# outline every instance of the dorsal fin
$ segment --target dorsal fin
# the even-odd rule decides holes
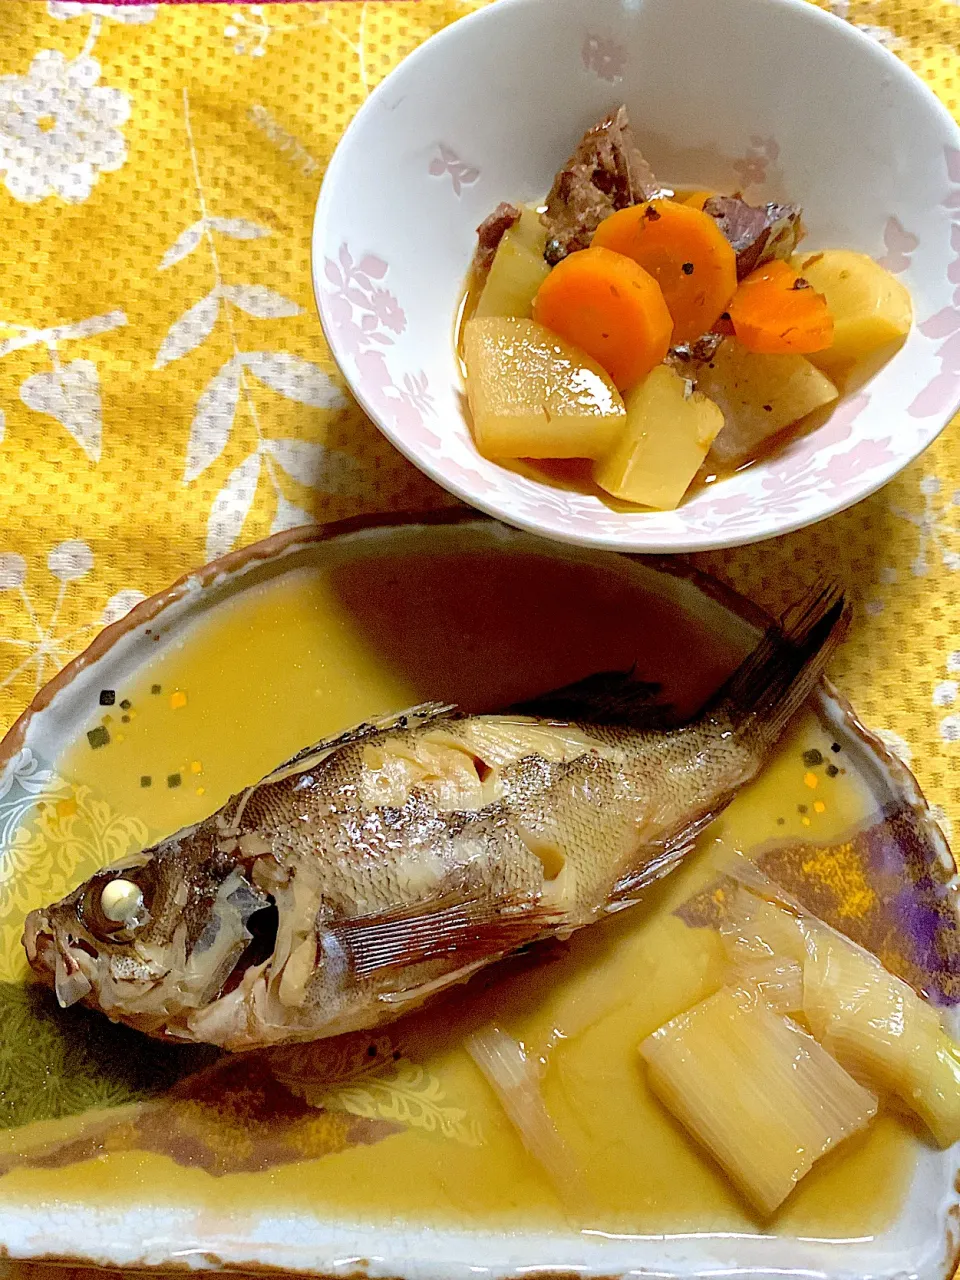
[[[255,786],[260,786],[273,783],[316,766],[335,751],[345,746],[385,732],[412,729],[456,710],[455,704],[447,704],[435,701],[422,703],[400,712],[385,714],[359,723],[338,734],[303,748],[260,780]]]
[[[676,722],[672,707],[654,701],[661,691],[660,684],[635,680],[635,668],[622,671],[605,671],[592,674],[579,681],[525,701],[510,708],[511,712],[546,718],[607,724],[643,729],[663,728]]]

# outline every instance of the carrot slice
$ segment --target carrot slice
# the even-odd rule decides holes
[[[741,283],[728,308],[736,337],[742,346],[755,353],[786,353],[807,354],[825,350],[833,342],[834,322],[824,296],[816,291],[785,262],[777,260],[755,269]]]
[[[570,254],[555,266],[538,290],[533,303],[533,318],[595,359],[609,373],[620,389],[634,385],[664,359],[670,346],[672,329],[670,314],[657,281],[633,260],[603,247],[592,247]]]
[[[667,200],[657,200],[615,212],[602,221],[595,232],[592,244],[626,254],[657,279],[674,323],[673,342],[690,342],[708,332],[727,306],[737,287],[735,253],[713,218],[692,206]]]
[[[707,200],[712,198],[715,193],[707,190],[700,190],[692,193],[681,202],[688,206],[702,211]]]

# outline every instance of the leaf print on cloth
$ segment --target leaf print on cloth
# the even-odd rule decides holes
[[[0,173],[11,196],[25,203],[36,203],[54,194],[73,204],[87,200],[100,173],[118,171],[127,157],[126,141],[120,129],[130,115],[130,99],[122,90],[99,85],[100,65],[86,53],[69,62],[60,51],[43,50],[35,56],[26,75],[0,76]]]
[[[52,602],[48,607],[45,602],[46,593],[41,595],[27,592],[27,563],[17,552],[0,552],[0,592],[14,592],[19,598],[27,635],[0,635],[0,690],[32,671],[34,692],[84,646],[91,634],[107,618],[93,618],[78,626],[64,628],[61,618],[70,583],[86,577],[94,569],[94,555],[88,544],[80,540],[66,540],[53,547],[47,555],[47,570],[57,585]],[[112,603],[122,598],[127,608],[132,607],[132,596],[142,599],[142,593],[127,590],[116,594],[106,606],[105,615]],[[6,650],[13,650],[13,665],[9,654]],[[40,621],[45,612],[47,621]]]
[[[925,474],[919,481],[919,492],[923,499],[923,506],[919,512],[911,511],[899,505],[890,505],[891,513],[914,526],[918,531],[917,549],[909,568],[914,577],[926,577],[930,572],[930,550],[936,554],[944,568],[954,572],[960,569],[960,527],[948,517],[960,507],[960,491],[956,491],[947,499],[941,499],[942,483],[935,474]]]
[[[337,1086],[325,1092],[304,1089],[304,1094],[313,1105],[369,1119],[383,1119],[438,1135],[469,1147],[479,1147],[484,1139],[478,1120],[470,1117],[464,1108],[450,1105],[439,1079],[420,1066],[402,1057],[387,1072],[373,1074]],[[297,1086],[289,1084],[296,1092]]]
[[[88,15],[111,20],[126,24],[144,24],[154,21],[159,7],[156,3],[139,3],[122,6],[116,3],[94,3],[83,0],[48,0],[47,9],[50,16],[62,20]]]
[[[221,317],[225,317],[233,353],[201,391],[191,422],[183,475],[185,485],[195,482],[222,454],[231,437],[241,402],[256,434],[256,449],[234,468],[212,503],[207,525],[207,558],[221,555],[234,545],[255,502],[257,489],[265,473],[275,493],[278,521],[289,517],[279,506],[294,507],[283,492],[279,477],[283,470],[299,483],[331,493],[357,492],[361,468],[350,456],[326,449],[317,442],[267,440],[253,399],[251,377],[287,399],[321,409],[340,409],[348,403],[341,389],[317,364],[283,351],[242,351],[232,309],[259,320],[278,320],[302,314],[301,305],[263,284],[225,282],[214,233],[245,242],[271,235],[270,229],[248,219],[214,216],[209,212],[191,120],[189,96],[185,88],[182,94],[184,126],[189,146],[200,217],[176,237],[161,259],[157,270],[167,270],[191,255],[205,240],[214,281],[213,287],[170,326],[154,361],[157,370],[188,355],[205,341]],[[283,453],[290,458],[311,459],[310,464],[285,465]],[[345,488],[345,477],[350,476],[350,488]]]
[[[13,331],[16,336],[0,341],[0,357],[33,345],[44,344],[50,353],[52,370],[31,375],[20,386],[20,398],[27,407],[53,417],[63,425],[93,463],[100,461],[103,425],[99,375],[96,365],[88,359],[75,359],[63,365],[59,356],[59,343],[94,336],[127,324],[127,317],[123,311],[115,311],[70,324],[59,325],[40,330],[4,321],[2,328]]]
[[[208,522],[206,549],[207,560],[217,558],[231,548],[238,538],[244,522],[252,506],[259,481],[262,462],[258,451],[246,458],[231,474],[214,501]]]
[[[93,362],[83,359],[76,359],[51,371],[35,374],[25,380],[20,389],[20,396],[24,404],[36,411],[48,414],[64,425],[92,461],[99,461],[102,439],[102,412],[98,371]]]
[[[366,95],[370,88],[367,72],[365,43],[367,11],[367,0],[360,4],[351,7],[359,9],[357,39],[352,39],[339,27],[332,22],[329,10],[318,17],[303,22],[275,21],[279,6],[253,3],[227,11],[228,19],[223,31],[224,39],[228,41],[236,55],[259,58],[265,56],[271,35],[322,27],[326,27],[357,56],[359,77]]]
[[[240,218],[207,217],[199,220],[182,232],[164,255],[157,270],[164,270],[185,258],[198,247],[206,230],[215,230],[237,240],[249,240],[263,238],[271,234],[270,229],[248,220]]]
[[[268,440],[263,443],[266,450],[288,474],[304,486],[338,494],[357,494],[362,488],[363,472],[356,460],[349,455],[315,442],[295,440]]]

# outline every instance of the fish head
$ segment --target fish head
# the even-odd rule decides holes
[[[61,901],[27,916],[23,943],[32,969],[54,990],[62,1007],[81,1002],[146,1031],[181,1038],[191,1014],[218,999],[271,951],[276,932],[276,910],[272,898],[254,885],[234,851],[226,851],[212,823],[203,823],[99,871]]]

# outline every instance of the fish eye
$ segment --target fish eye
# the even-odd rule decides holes
[[[101,937],[107,937],[136,928],[145,922],[147,915],[143,890],[137,883],[122,876],[92,885],[83,902],[82,910],[84,922],[93,933]]]

